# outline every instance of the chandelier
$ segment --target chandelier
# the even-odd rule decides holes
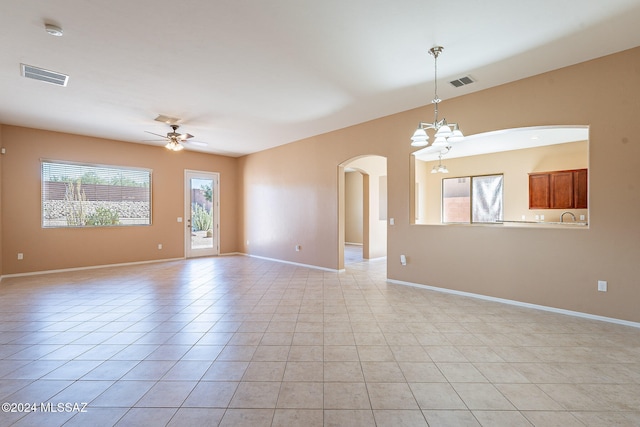
[[[432,147],[440,148],[446,152],[450,149],[452,143],[462,140],[464,136],[460,130],[457,123],[448,124],[445,118],[438,120],[438,106],[441,101],[437,93],[438,86],[437,77],[437,61],[439,54],[445,49],[441,46],[435,46],[428,51],[434,58],[434,67],[435,71],[434,84],[435,86],[433,103],[435,108],[435,118],[433,123],[420,122],[416,130],[411,138],[411,145],[415,147],[423,147],[428,145],[429,136],[427,134],[426,130],[431,129],[435,130],[435,139],[432,144]]]
[[[449,172],[446,166],[442,164],[442,160],[443,152],[439,152],[439,160],[438,165],[434,165],[431,171],[432,174],[441,173],[447,173]],[[445,153],[446,155],[446,150]]]

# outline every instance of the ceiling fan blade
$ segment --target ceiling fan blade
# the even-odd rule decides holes
[[[191,138],[195,137],[194,136],[188,133],[183,133],[178,136],[178,138],[184,141],[185,140]]]
[[[145,131],[145,132],[162,138],[167,139],[168,139],[166,135],[163,135],[148,131]]]

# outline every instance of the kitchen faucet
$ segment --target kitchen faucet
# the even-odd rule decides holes
[[[565,214],[569,214],[572,218],[575,223],[576,219],[576,216],[572,213],[568,211],[563,213],[562,213],[560,218],[560,222],[564,222],[563,219]]]

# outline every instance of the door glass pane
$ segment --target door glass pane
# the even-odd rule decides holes
[[[502,220],[503,208],[503,175],[495,175],[493,176],[481,176],[472,178],[473,223],[492,223]]]
[[[214,244],[213,209],[213,179],[191,178],[190,184],[191,218],[191,249],[196,249],[213,248]]]
[[[445,223],[470,223],[470,177],[461,177],[459,178],[449,178],[443,179],[442,183],[443,187],[442,192],[442,221]]]

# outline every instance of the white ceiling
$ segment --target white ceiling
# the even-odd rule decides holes
[[[205,147],[190,145],[188,149],[238,156],[428,104],[433,96],[433,58],[426,53],[434,44],[446,47],[438,61],[440,98],[447,99],[640,45],[640,2],[634,0],[585,1],[581,0],[447,0],[211,0],[107,0],[40,0],[18,1],[0,0],[0,123],[136,142],[150,138],[144,131],[166,134],[168,126],[153,120],[159,114],[182,118],[180,130],[195,135],[195,140],[209,144]],[[20,62],[70,75],[68,87],[60,87],[20,77]],[[456,90],[446,82],[467,74],[477,82]],[[63,37],[49,36],[44,30],[44,22],[55,23],[64,29]]]

